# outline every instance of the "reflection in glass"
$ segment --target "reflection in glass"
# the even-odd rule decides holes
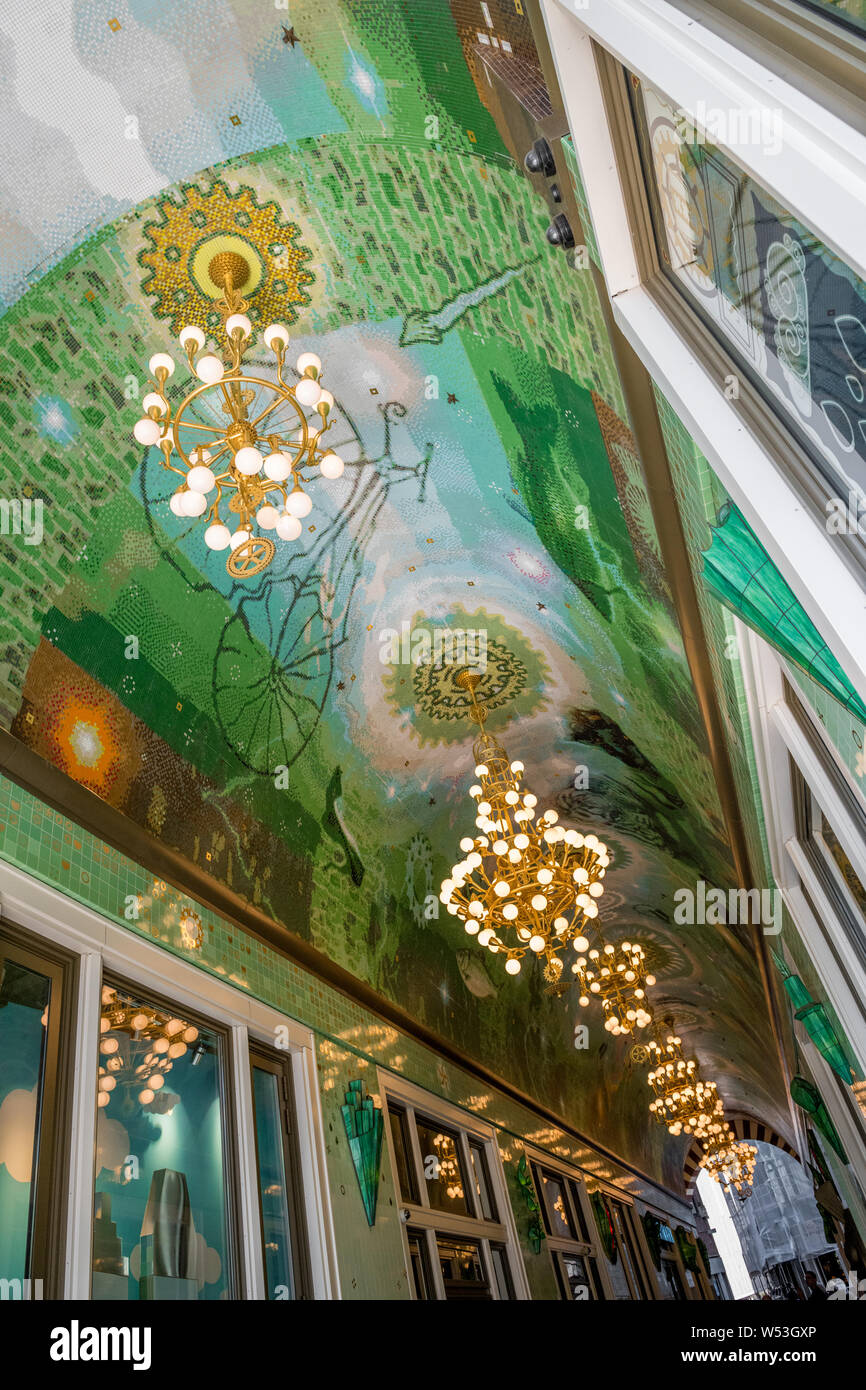
[[[584,1257],[574,1254],[562,1254],[561,1259],[561,1269],[564,1276],[565,1296],[574,1301],[588,1301],[594,1297],[593,1288],[588,1268],[588,1262]]]
[[[491,1245],[490,1251],[491,1260],[498,1296],[502,1300],[512,1300],[514,1296],[513,1287],[507,1258],[504,1248],[500,1246]]]
[[[426,1241],[423,1232],[410,1230],[407,1232],[410,1264],[412,1274],[414,1291],[417,1300],[428,1301],[435,1299],[428,1263]]]
[[[469,1147],[477,1197],[478,1213],[483,1220],[497,1220],[497,1212],[492,1193],[486,1156],[483,1145],[470,1139]]]
[[[106,986],[102,998],[103,1009],[99,1051],[99,1079],[114,1082],[107,1088],[100,1084],[95,1171],[92,1296],[96,1299],[141,1300],[213,1300],[231,1296],[226,1205],[221,1040],[217,1033],[193,1025],[137,997],[132,997]]]
[[[571,1218],[566,1202],[564,1182],[558,1178],[542,1171],[542,1191],[551,1226],[551,1234],[575,1238],[577,1233],[573,1229]]]
[[[296,1297],[292,1256],[290,1212],[283,1133],[283,1116],[279,1089],[280,1077],[272,1071],[254,1065],[252,1069],[256,1141],[267,1298],[284,1300]]]
[[[629,81],[663,269],[715,334],[720,338],[759,392],[796,437],[822,477],[830,495],[857,510],[866,508],[866,283],[712,141],[714,131],[697,129],[669,97],[631,75]],[[725,120],[754,118],[762,123],[748,137],[776,154],[783,143],[779,114],[769,108],[711,113]]]
[[[480,1250],[474,1242],[454,1240],[438,1235],[437,1244],[442,1274],[447,1299],[472,1298],[491,1298],[490,1288],[484,1272]]]
[[[414,1172],[414,1166],[411,1161],[406,1116],[404,1112],[393,1106],[389,1106],[389,1118],[396,1169],[398,1190],[402,1200],[414,1203],[418,1201],[417,1185]]]
[[[429,1204],[436,1210],[469,1214],[466,1193],[466,1184],[458,1148],[457,1136],[418,1116],[417,1128]]]
[[[45,1066],[45,1053],[51,980],[7,958],[0,961],[0,1279],[22,1280],[30,1277],[40,1123]]]

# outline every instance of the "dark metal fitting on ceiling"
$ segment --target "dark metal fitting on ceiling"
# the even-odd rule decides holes
[[[575,246],[575,239],[568,219],[565,214],[559,214],[547,228],[546,235],[549,242],[552,246],[568,249]]]
[[[526,155],[524,161],[526,169],[533,174],[541,174],[548,178],[556,174],[556,166],[552,150],[547,140],[543,137],[535,141]]]

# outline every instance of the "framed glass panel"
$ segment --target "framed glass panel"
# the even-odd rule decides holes
[[[584,1255],[562,1251],[557,1253],[554,1263],[562,1298],[571,1301],[590,1301],[599,1298],[596,1280],[591,1260]]]
[[[794,0],[802,9],[816,12],[866,38],[866,0]]]
[[[0,934],[0,1274],[7,1297],[19,1299],[60,1298],[62,1285],[64,1181],[55,1161],[57,1139],[65,1127],[68,1087],[58,1083],[67,983],[71,984],[72,968],[28,946],[26,934],[12,928]]]
[[[699,130],[667,96],[628,73],[628,81],[661,262],[664,271],[809,457],[827,496],[866,511],[866,284],[713,142],[713,130]],[[758,123],[754,131],[737,136],[762,142],[765,148],[782,138],[772,124],[769,108],[728,113]]]
[[[45,1081],[48,1026],[52,986],[52,978],[4,954],[0,958],[0,1279],[20,1282],[30,1277],[35,1226],[38,1162]]]
[[[619,1252],[631,1293],[631,1298],[636,1299],[646,1298],[648,1293],[634,1237],[630,1227],[629,1214],[619,1202],[611,1200],[609,1204],[611,1210]]]
[[[490,1257],[498,1298],[502,1300],[514,1300],[514,1292],[508,1260],[504,1247],[496,1245],[490,1245]]]
[[[424,1301],[435,1300],[436,1296],[429,1265],[426,1238],[424,1232],[410,1229],[407,1233],[410,1266],[415,1298]]]
[[[578,1240],[579,1234],[575,1227],[566,1192],[566,1179],[547,1170],[539,1169],[535,1173],[538,1179],[549,1234]]]
[[[477,1242],[437,1235],[437,1246],[446,1300],[472,1298],[491,1299],[492,1295],[488,1278],[485,1272],[481,1249]]]
[[[418,1203],[418,1188],[407,1125],[407,1117],[404,1111],[389,1104],[388,1108],[389,1120],[395,1162],[398,1191],[404,1202]]]
[[[303,1210],[299,1190],[299,1162],[294,1139],[294,1107],[288,1066],[284,1060],[272,1057],[257,1050],[250,1050],[265,1284],[268,1300],[286,1300],[304,1297],[307,1289]]]
[[[98,1112],[95,1175],[92,1294],[94,1299],[128,1300],[217,1300],[237,1296],[231,1237],[226,1102],[227,1041],[222,1032],[141,994],[107,984],[103,985],[98,1066]]]
[[[475,1140],[469,1140],[470,1161],[472,1166],[479,1218],[486,1220],[493,1221],[499,1219],[492,1190],[486,1156],[483,1144]]]
[[[458,1135],[437,1125],[435,1121],[416,1115],[416,1123],[427,1196],[430,1207],[438,1211],[471,1215],[467,1192],[467,1183]]]

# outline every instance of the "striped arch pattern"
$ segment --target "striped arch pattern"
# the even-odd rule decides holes
[[[770,1127],[746,1115],[736,1114],[726,1116],[737,1139],[764,1142],[775,1145],[799,1162],[799,1155],[789,1142]],[[684,1178],[687,1198],[691,1196],[694,1185],[700,1170],[699,1163],[704,1148],[700,1141],[694,1140],[686,1156],[684,1164]]]

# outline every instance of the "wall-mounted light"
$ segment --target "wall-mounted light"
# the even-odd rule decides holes
[[[574,247],[575,239],[568,219],[565,214],[558,214],[547,228],[546,235],[547,239],[552,246],[559,247],[566,249]]]
[[[524,160],[525,167],[531,174],[541,174],[547,177],[552,177],[556,172],[556,166],[552,150],[547,140],[542,137],[534,142],[531,148],[527,153]]]

